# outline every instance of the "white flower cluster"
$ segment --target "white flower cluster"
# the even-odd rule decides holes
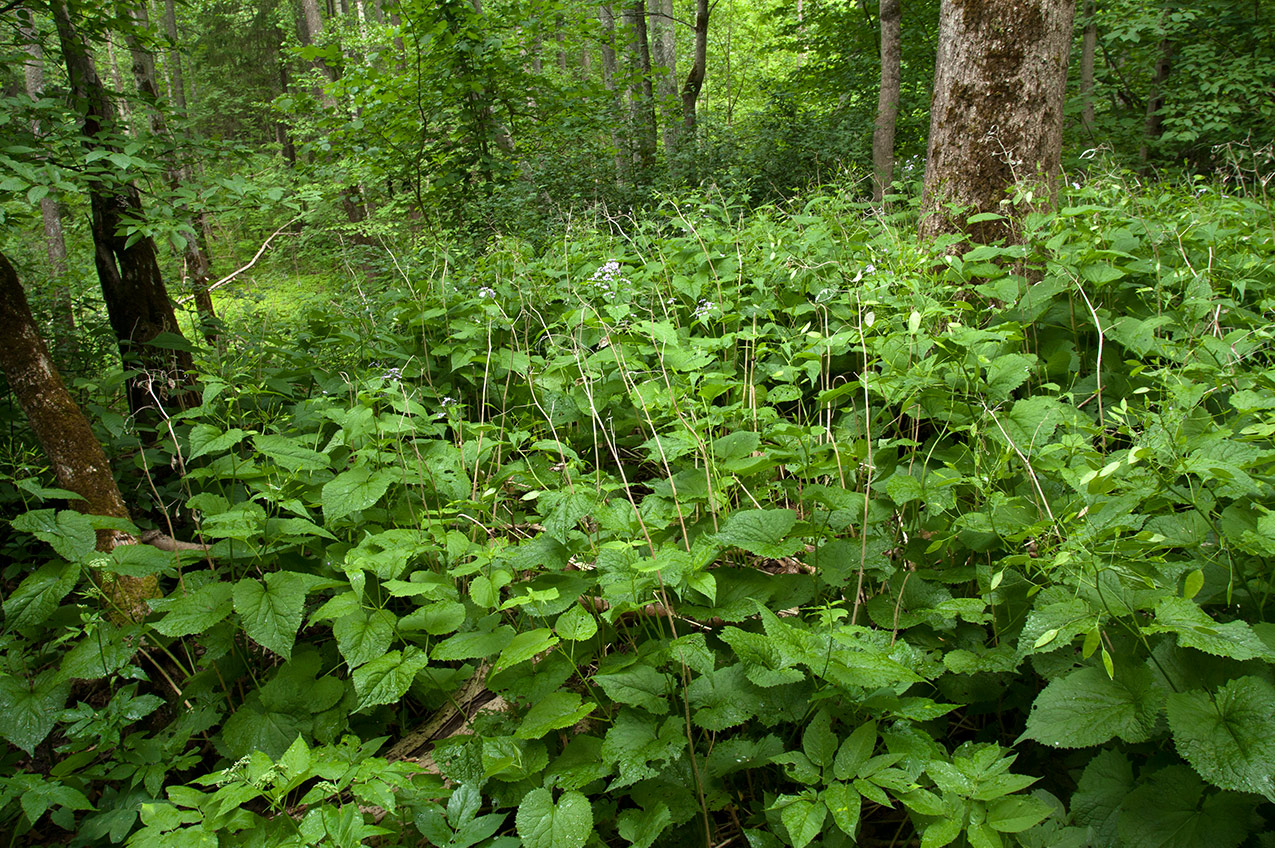
[[[701,300],[693,314],[696,319],[705,319],[711,316],[712,312],[718,308],[716,303],[706,300]]]
[[[610,260],[595,270],[589,282],[599,291],[605,300],[613,300],[620,285],[630,283],[621,273],[618,261]]]
[[[480,299],[485,298],[490,298],[494,300],[496,297],[496,293],[494,289],[485,286],[479,288],[478,293]]]

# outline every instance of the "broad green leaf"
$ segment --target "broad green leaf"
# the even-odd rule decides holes
[[[1082,668],[1052,682],[1038,695],[1030,713],[1023,736],[1055,747],[1076,748],[1097,745],[1117,736],[1129,742],[1143,742],[1152,734],[1163,700],[1163,692],[1154,685],[1151,672],[1144,667],[1132,665],[1113,680],[1097,668]]]
[[[927,825],[922,835],[921,848],[941,848],[953,842],[961,833],[963,824],[961,818],[948,816],[932,822]]]
[[[1011,353],[1002,355],[996,358],[987,369],[988,396],[991,401],[998,403],[1008,399],[1011,393],[1025,382],[1036,362],[1035,355]]]
[[[17,588],[2,604],[7,626],[22,629],[41,624],[51,616],[62,600],[74,587],[79,578],[80,566],[73,562],[50,562],[43,565],[33,573],[27,576]]]
[[[1243,621],[1220,623],[1213,620],[1195,602],[1182,597],[1163,597],[1157,604],[1154,624],[1143,628],[1147,633],[1166,632],[1174,633],[1180,644],[1217,656],[1222,656],[1241,661],[1258,658],[1270,660],[1275,659],[1275,655],[1253,631],[1249,624]]]
[[[385,655],[393,639],[396,617],[387,610],[368,610],[359,609],[336,620],[333,625],[333,634],[337,641],[338,648],[351,670],[377,657]]]
[[[649,848],[654,842],[672,823],[672,817],[668,805],[663,802],[657,802],[653,806],[641,809],[627,809],[621,812],[618,818],[617,828],[618,834],[635,848]]]
[[[576,724],[596,708],[596,704],[581,704],[581,696],[574,692],[557,691],[536,702],[523,718],[514,735],[520,739],[539,739],[554,730],[570,727]]]
[[[528,660],[558,644],[560,638],[547,628],[540,628],[518,633],[503,650],[493,666],[493,673],[498,673]]]
[[[291,471],[309,471],[323,469],[329,467],[329,456],[304,446],[299,439],[277,435],[258,435],[253,437],[253,442],[258,451],[268,457],[281,467]]]
[[[1275,687],[1262,678],[1247,676],[1228,681],[1213,697],[1200,690],[1170,694],[1168,698],[1168,718],[1178,752],[1207,780],[1221,788],[1261,794],[1275,803],[1275,735],[1272,731],[1272,718],[1275,714]]]
[[[721,544],[737,547],[755,555],[777,559],[790,556],[804,548],[804,542],[799,538],[789,538],[788,534],[796,524],[796,512],[788,509],[755,509],[734,512],[727,517],[716,537]]]
[[[164,617],[152,626],[164,636],[179,637],[203,632],[224,619],[230,614],[233,606],[232,595],[233,587],[230,583],[214,581],[182,595],[166,608]]]
[[[27,512],[13,519],[12,528],[31,533],[41,540],[51,545],[59,556],[69,561],[77,562],[93,554],[96,548],[96,532],[87,516],[73,510],[40,509]]]
[[[414,647],[409,647],[401,652],[396,650],[372,660],[356,669],[352,675],[353,684],[359,699],[357,709],[361,710],[373,705],[397,703],[410,686],[416,674],[427,666],[427,658],[424,652]]]
[[[19,776],[33,778],[30,782],[22,781],[20,800],[22,809],[31,825],[37,823],[46,811],[53,807],[61,807],[70,810],[92,810],[93,806],[81,791],[53,780],[48,780],[38,775],[23,774]]]
[[[736,431],[713,441],[712,446],[715,456],[721,460],[736,460],[748,457],[757,449],[760,443],[760,437],[757,433],[749,431]]]
[[[994,799],[988,805],[986,822],[993,830],[1003,833],[1018,833],[1037,825],[1053,812],[1053,808],[1042,800],[1029,796],[1010,796]]]
[[[878,737],[876,721],[869,721],[858,728],[842,742],[834,761],[834,774],[837,780],[849,780],[858,775],[861,768],[870,759]]]
[[[1205,794],[1206,785],[1188,767],[1178,765],[1160,770],[1126,796],[1120,806],[1118,823],[1119,845],[1123,848],[1236,848],[1244,841],[1254,803],[1242,796],[1230,793]]]
[[[640,707],[656,715],[668,714],[670,708],[668,698],[672,683],[672,677],[647,665],[638,664],[621,671],[594,675],[593,681],[615,702]]]
[[[583,605],[577,603],[561,614],[555,622],[554,629],[561,638],[571,641],[582,641],[590,639],[597,633],[598,627],[596,620],[593,615],[586,610]]]
[[[513,629],[507,625],[500,625],[493,632],[477,631],[457,633],[435,646],[431,652],[431,657],[434,661],[441,662],[487,658],[495,655],[511,642],[515,634]]]
[[[121,628],[105,620],[83,634],[73,648],[64,655],[60,672],[63,679],[78,679],[93,680],[108,676],[124,667],[136,655],[141,625],[129,625]]]
[[[455,632],[464,622],[466,614],[464,605],[458,601],[440,600],[425,605],[399,620],[399,630],[422,630],[431,635],[443,635]]]
[[[837,736],[831,729],[831,715],[825,710],[819,710],[806,726],[802,736],[802,747],[805,754],[814,764],[822,769],[831,766],[838,750]]]
[[[0,677],[0,736],[33,755],[36,746],[52,731],[59,712],[64,706],[70,690],[70,682],[62,681],[56,674],[46,673],[32,682],[10,676]]]
[[[837,781],[829,784],[820,797],[829,810],[837,827],[848,836],[854,837],[861,814],[862,796],[849,784]]]
[[[519,805],[515,819],[517,833],[521,837],[524,848],[582,848],[593,830],[593,814],[589,800],[578,791],[566,791],[555,805],[551,790],[540,788],[527,793]]]
[[[264,647],[286,658],[290,657],[295,636],[300,626],[305,596],[309,587],[317,578],[293,572],[274,572],[267,575],[264,583],[252,578],[243,578],[235,584],[232,592],[234,608],[239,615],[248,636]]]
[[[660,772],[654,765],[667,763],[681,754],[687,744],[683,719],[672,715],[661,724],[655,717],[630,709],[622,709],[605,737],[601,752],[604,760],[617,764],[619,775],[609,787],[609,792],[633,784],[640,780],[655,776]]]
[[[223,453],[244,439],[249,434],[241,429],[235,428],[225,431],[211,425],[203,423],[198,423],[192,429],[189,436],[189,450],[185,458],[187,462],[209,453]]]
[[[741,724],[759,714],[762,701],[761,691],[748,681],[741,666],[737,664],[695,678],[687,689],[687,698],[693,713],[693,723],[710,731],[721,731]]]
[[[374,472],[364,465],[343,472],[322,487],[321,499],[325,520],[331,522],[355,512],[367,509],[376,504],[386,492],[394,477],[390,471],[383,469]]]
[[[780,796],[776,803],[777,806],[781,804],[781,819],[788,832],[794,848],[804,848],[822,831],[828,810],[822,801],[790,796]]]
[[[1095,755],[1084,770],[1071,801],[1072,813],[1077,823],[1092,828],[1098,837],[1098,845],[1113,845],[1117,839],[1116,827],[1119,820],[1119,808],[1134,786],[1133,767],[1124,754],[1118,751],[1104,750]]]

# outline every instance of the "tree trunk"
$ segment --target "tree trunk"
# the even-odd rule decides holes
[[[653,0],[654,6],[650,16],[652,60],[657,70],[657,93],[663,124],[663,141],[666,153],[671,158],[676,152],[680,116],[674,114],[679,110],[679,102],[676,53],[676,43],[673,16],[673,0]]]
[[[683,124],[679,140],[679,157],[685,170],[685,178],[692,183],[697,179],[696,168],[698,154],[697,133],[697,101],[705,80],[707,52],[707,43],[710,9],[708,0],[697,0],[696,5],[694,49],[691,68],[681,91]]]
[[[70,288],[67,282],[67,254],[61,215],[56,196],[52,191],[39,200],[51,279],[57,331],[60,335],[59,342],[65,350],[74,344],[75,314]],[[19,10],[18,15],[20,35],[25,44],[28,56],[24,63],[25,90],[33,103],[43,98],[45,88],[43,52],[30,10]],[[41,137],[42,129],[38,117],[32,121],[32,134],[38,141]]]
[[[967,232],[974,241],[985,243],[1016,235],[1013,221],[1000,220],[966,224],[964,214],[1006,212],[1001,203],[1009,186],[1019,179],[1042,179],[1045,198],[1049,202],[1061,168],[1061,146],[1067,63],[1074,16],[1074,0],[946,0],[941,4],[938,49],[920,233],[924,239],[944,233]],[[954,217],[949,210],[951,203],[964,210]]]
[[[161,349],[148,343],[162,333],[182,335],[159,269],[154,241],[148,236],[128,235],[129,222],[144,218],[138,189],[129,182],[103,181],[90,183],[91,230],[95,248],[95,263],[110,319],[126,369],[140,369],[126,381],[129,407],[134,414],[172,400],[181,403],[192,362],[188,351]],[[83,115],[82,144],[87,153],[98,151],[116,152],[109,134],[115,122],[114,109],[90,59],[86,43],[72,21],[66,0],[52,0],[50,6],[58,31],[75,109]]]
[[[1084,22],[1080,71],[1080,95],[1082,103],[1081,125],[1089,139],[1094,139],[1094,101],[1093,94],[1097,36],[1095,0],[1085,0],[1084,9]]]
[[[900,0],[881,0],[879,17],[880,29],[880,60],[881,64],[879,96],[873,138],[873,163],[874,167],[873,202],[881,202],[893,179],[894,159],[894,140],[900,95],[901,77],[901,17]]]
[[[1154,144],[1158,142],[1163,133],[1164,85],[1171,71],[1174,45],[1166,36],[1160,43],[1158,56],[1154,68],[1151,86],[1151,94],[1146,103],[1143,139],[1139,152],[1139,160],[1143,165],[1143,171],[1149,170],[1148,164]],[[1169,12],[1167,5],[1162,16],[1167,19]]]
[[[215,317],[211,296],[206,289],[211,273],[211,263],[206,249],[204,217],[202,211],[190,215],[191,232],[185,236],[186,243],[182,251],[188,283],[193,294],[203,333],[210,344],[216,344]],[[152,134],[171,143],[174,139],[161,108],[154,57],[140,42],[134,33],[125,35],[132,59],[132,69],[137,90],[150,105],[149,122]],[[192,180],[193,174],[190,168],[173,160],[165,171],[169,188],[176,189]],[[165,25],[170,43],[176,46],[177,34],[174,0],[166,0]],[[141,0],[133,6],[131,14],[137,27],[142,30],[149,29],[145,0]],[[177,118],[184,119],[186,99],[183,92],[177,100]],[[179,58],[169,65],[178,69],[172,74],[177,82],[182,83]]]
[[[629,28],[631,60],[637,72],[630,91],[630,98],[634,145],[632,159],[635,170],[646,174],[654,167],[658,136],[652,80],[650,47],[646,23],[647,19],[645,0],[635,0],[625,13],[626,23]]]
[[[6,343],[0,346],[0,366],[34,433],[49,460],[59,486],[82,497],[71,505],[86,514],[129,519],[129,514],[110,469],[109,463],[86,418],[66,389],[36,325],[15,270],[4,255],[0,253],[0,325],[6,328]],[[101,579],[100,586],[116,613],[135,621],[143,619],[149,611],[144,601],[158,596],[156,577],[113,576]],[[112,530],[98,530],[97,550],[108,552],[118,544],[133,541],[128,535]]]
[[[612,7],[608,4],[603,4],[599,7],[599,17],[603,31],[601,48],[603,84],[606,89],[612,93],[614,113],[618,115],[620,102],[615,79],[618,71],[618,63],[615,45],[615,19]],[[624,149],[623,139],[612,121],[611,137],[615,153],[615,167],[617,179],[623,181],[627,173],[627,158],[623,155]]]

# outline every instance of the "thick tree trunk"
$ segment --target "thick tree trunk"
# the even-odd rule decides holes
[[[130,220],[142,220],[143,212],[137,188],[128,182],[95,182],[90,186],[91,230],[95,248],[95,262],[110,320],[126,368],[139,370],[127,380],[129,409],[135,413],[172,401],[182,401],[192,360],[188,352],[158,348],[148,343],[162,333],[182,335],[159,268],[154,240],[126,233]],[[108,134],[115,120],[114,109],[90,59],[86,43],[72,21],[66,0],[52,0],[50,7],[56,23],[75,108],[83,115],[82,144],[86,151],[114,151]]]
[[[652,0],[653,5],[650,16],[650,29],[652,52],[652,61],[656,69],[657,77],[656,91],[663,123],[663,141],[666,153],[670,158],[675,154],[680,120],[680,109],[676,54],[676,43],[673,16],[673,0]]]
[[[683,110],[683,128],[687,136],[693,135],[697,121],[697,101],[703,86],[706,72],[707,42],[710,10],[708,0],[697,0],[695,22],[695,43],[692,64],[681,93]]]
[[[901,17],[900,0],[881,0],[879,17],[880,27],[880,89],[873,138],[873,163],[874,167],[873,200],[880,203],[893,178],[894,160],[894,143],[901,84]]]
[[[75,313],[67,277],[67,255],[61,215],[56,195],[52,191],[39,201],[53,291],[57,331],[60,335],[58,342],[66,349],[74,345]],[[45,89],[43,52],[30,10],[19,10],[19,29],[28,54],[24,64],[24,77],[26,93],[33,102],[43,98]],[[38,118],[32,121],[32,134],[37,139],[41,139],[42,129]]]
[[[0,346],[0,367],[49,461],[59,486],[82,497],[71,506],[87,514],[129,519],[129,514],[104,453],[86,418],[66,389],[36,325],[17,275],[7,258],[0,254],[0,325],[6,328],[6,343]],[[146,599],[158,596],[156,577],[141,578],[117,576],[101,581],[101,587],[116,613],[132,620],[141,620],[147,614]],[[132,538],[115,530],[98,531],[98,550],[109,551],[118,544],[130,542]]]
[[[1082,103],[1081,124],[1087,136],[1092,139],[1094,135],[1094,118],[1095,114],[1093,93],[1094,83],[1094,70],[1096,54],[1097,36],[1095,0],[1084,0],[1084,22],[1080,71],[1080,95]]]
[[[625,12],[626,23],[629,29],[631,60],[636,70],[636,77],[630,90],[630,99],[634,146],[632,158],[635,171],[649,173],[655,162],[658,135],[652,78],[651,60],[645,0],[635,0]]]
[[[967,232],[978,243],[1014,236],[1013,221],[985,221],[967,226],[964,214],[1006,212],[1001,203],[1009,186],[1021,179],[1042,180],[1047,203],[1060,171],[1066,72],[1074,15],[1074,0],[945,0],[941,5],[938,49],[920,233],[923,238],[951,232]],[[956,216],[948,210],[952,203],[964,210]]]

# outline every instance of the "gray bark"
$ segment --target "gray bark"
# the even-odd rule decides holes
[[[881,0],[879,17],[880,27],[880,59],[881,67],[879,96],[873,138],[873,162],[874,166],[873,197],[875,202],[881,202],[893,178],[894,160],[894,143],[901,84],[901,17],[900,0]]]
[[[620,101],[615,78],[618,71],[618,61],[615,46],[616,31],[614,11],[609,4],[601,4],[599,8],[599,17],[603,32],[601,48],[603,82],[606,89],[611,92],[615,114],[619,114]],[[611,134],[613,147],[615,151],[615,166],[617,178],[623,179],[627,171],[621,135],[614,127],[613,121]]]
[[[679,92],[676,55],[676,42],[673,17],[673,0],[652,0],[653,6],[650,17],[652,60],[657,76],[656,94],[659,102],[663,128],[663,142],[667,154],[672,156],[676,150],[679,120]]]
[[[952,203],[969,213],[1006,212],[1001,203],[1009,186],[1022,179],[1042,180],[1046,202],[1051,199],[1060,171],[1066,73],[1074,16],[1074,0],[943,0],[940,13],[939,38],[920,233],[923,238],[949,232],[968,232],[973,240],[987,243],[1016,234],[1012,221],[986,221],[971,225],[947,211]]]
[[[623,13],[629,30],[629,47],[636,76],[630,89],[631,118],[633,129],[633,147],[632,158],[635,169],[648,170],[654,166],[658,138],[652,80],[650,48],[647,27],[646,0],[635,0]]]

